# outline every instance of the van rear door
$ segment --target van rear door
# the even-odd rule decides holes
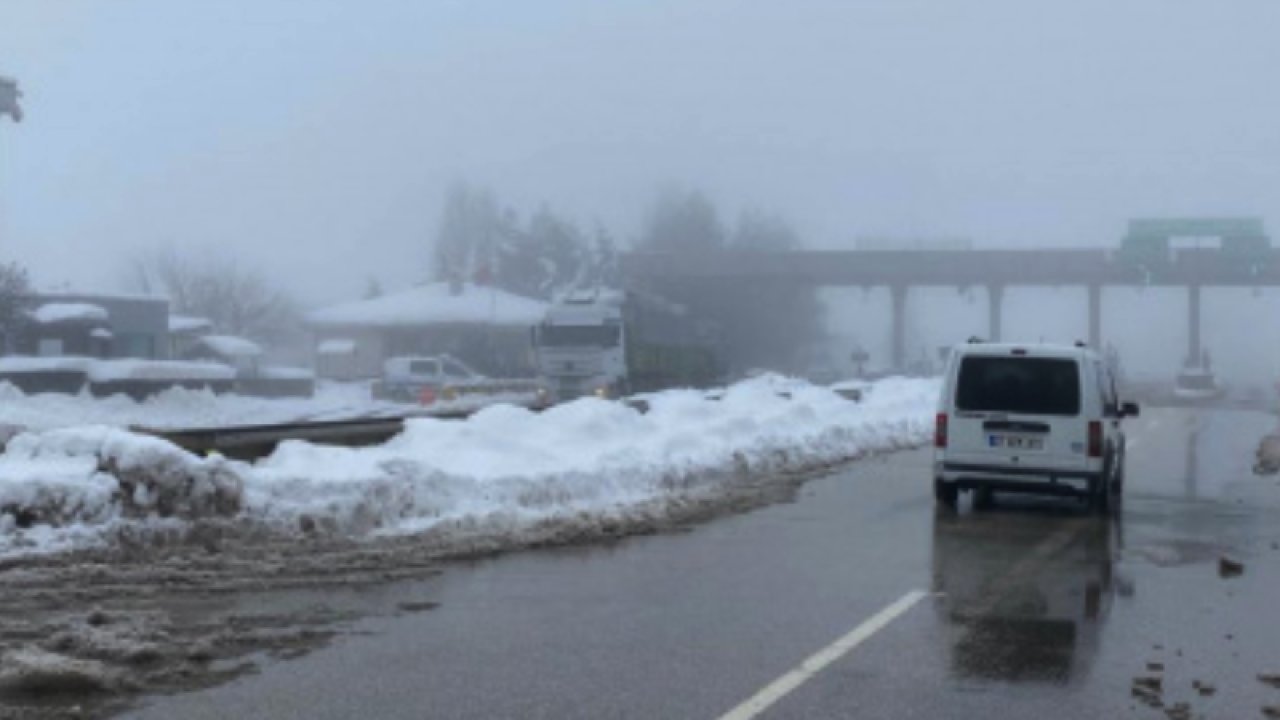
[[[988,466],[1058,469],[1082,469],[1087,463],[1087,426],[1082,417],[1082,373],[1080,361],[1071,357],[1029,355],[1015,353],[992,355],[971,354],[960,359],[954,389],[954,416],[949,423],[948,461]]]

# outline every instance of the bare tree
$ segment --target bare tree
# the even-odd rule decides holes
[[[298,311],[291,299],[273,287],[263,275],[240,264],[233,258],[208,252],[181,252],[170,246],[136,256],[130,268],[133,286],[142,292],[168,296],[173,312],[207,318],[218,332],[266,340],[292,333],[298,326]]]
[[[492,273],[495,252],[505,233],[505,218],[492,191],[486,188],[472,186],[459,182],[451,186],[446,194],[439,228],[435,240],[433,274],[437,280],[467,280],[478,274]]]

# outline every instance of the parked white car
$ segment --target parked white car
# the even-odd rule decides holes
[[[373,384],[372,393],[375,398],[431,406],[442,404],[454,407],[464,406],[471,409],[501,401],[531,407],[544,407],[548,396],[541,384],[531,379],[494,379],[483,376],[456,358],[447,355],[429,356],[395,357],[384,362],[384,377]]]
[[[970,343],[957,347],[949,362],[936,421],[934,479],[936,500],[944,506],[955,507],[960,492],[977,491],[979,500],[985,500],[994,492],[1027,492],[1083,497],[1099,512],[1109,512],[1122,489],[1126,443],[1121,420],[1138,415],[1137,404],[1120,402],[1112,373],[1098,354],[1082,346]]]

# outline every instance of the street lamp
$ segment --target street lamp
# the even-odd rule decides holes
[[[18,101],[22,94],[15,79],[0,75],[0,116],[9,115],[16,122],[22,122],[23,113]]]

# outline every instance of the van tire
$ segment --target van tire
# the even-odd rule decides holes
[[[1089,505],[1091,510],[1097,514],[1105,516],[1110,514],[1112,506],[1112,493],[1115,487],[1108,471],[1104,471],[1104,473],[1090,484],[1090,492]]]
[[[979,487],[973,491],[973,507],[978,510],[987,510],[992,508],[994,504],[994,492],[988,487]]]
[[[934,493],[937,504],[951,510],[955,510],[958,504],[959,488],[953,483],[944,482],[941,478],[935,478],[934,485]]]

